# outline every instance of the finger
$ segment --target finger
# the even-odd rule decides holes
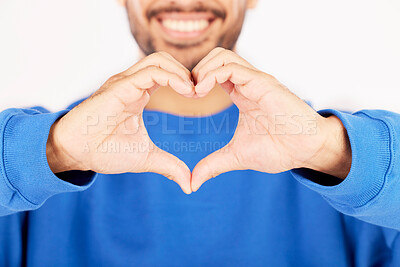
[[[250,80],[253,75],[248,68],[245,67],[236,63],[231,63],[220,67],[207,73],[203,80],[198,83],[195,87],[195,91],[198,96],[204,96],[218,84],[225,84],[229,85],[229,81],[234,85],[245,85]]]
[[[185,163],[176,157],[169,153],[155,146],[155,149],[149,153],[147,160],[148,167],[147,169],[151,172],[157,173],[162,175],[166,177],[171,180],[175,181],[181,188],[184,193],[188,194],[192,193],[191,188],[190,182],[191,178],[191,174],[190,170]]]
[[[191,75],[190,71],[174,58],[169,54],[165,52],[159,52],[150,55],[144,58],[136,64],[122,73],[122,74],[127,76],[132,74],[136,72],[149,66],[155,66],[165,70],[169,72],[178,74],[182,79],[191,83]]]
[[[225,93],[231,94],[231,92],[232,92],[234,88],[234,84],[232,82],[228,81],[227,81],[223,83],[222,82],[221,87],[227,92]]]
[[[131,75],[125,77],[117,81],[113,86],[115,91],[118,95],[121,100],[125,102],[130,103],[137,101],[143,94],[143,90],[154,90],[155,86],[168,86],[180,94],[185,96],[190,97],[194,95],[194,89],[191,83],[189,83],[181,78],[180,76],[174,73],[169,72],[165,70],[155,66],[147,66],[146,68],[142,69]]]
[[[230,63],[212,71],[208,72],[204,79],[195,86],[195,90],[196,94],[200,97],[207,95],[209,91],[213,89],[216,84],[221,84],[230,86],[228,81],[232,83],[237,91],[247,98],[253,101],[257,101],[265,94],[268,87],[266,86],[267,82],[267,75],[256,70],[250,69],[242,65],[235,63]]]
[[[199,69],[212,58],[216,55],[220,53],[220,52],[225,50],[224,48],[220,47],[216,47],[207,54],[192,70],[192,74],[197,77],[197,75],[196,75]]]
[[[232,63],[236,63],[244,66],[251,69],[255,69],[252,65],[232,51],[223,49],[224,50],[221,50],[216,54],[212,57],[209,58],[207,62],[202,63],[199,67],[195,69],[192,73],[198,83],[201,82],[207,73],[220,67]]]
[[[219,150],[214,152],[208,156],[202,159],[195,167],[192,172],[191,188],[194,193],[200,188],[202,184],[210,179],[215,177],[223,173],[230,171],[243,169],[238,159],[235,155],[231,150],[229,144],[223,148]]]
[[[157,53],[161,53],[164,56],[168,58],[174,62],[183,69],[184,69],[184,70],[189,77],[191,76],[191,72],[181,63],[177,60],[170,54],[166,52],[162,51]]]

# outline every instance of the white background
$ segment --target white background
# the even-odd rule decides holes
[[[332,1],[310,0],[260,0],[258,7],[249,13],[240,39],[238,52],[256,66],[277,77],[299,96],[312,102],[315,108],[336,108],[350,110],[377,108],[400,112],[399,96],[400,88],[400,0],[338,0]],[[116,4],[116,0],[71,0],[65,1],[43,0],[0,0],[0,110],[10,107],[23,107],[41,104],[53,111],[64,108],[70,103],[93,92],[110,76],[123,70],[133,64],[137,58],[137,48],[129,30],[125,10]]]

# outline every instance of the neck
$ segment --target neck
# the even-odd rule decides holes
[[[161,87],[152,94],[149,102],[146,106],[146,110],[154,110],[181,116],[208,116],[219,112],[227,108],[233,104],[229,96],[220,86],[216,86],[208,95],[202,98],[189,98],[182,96],[177,93],[170,87]]]

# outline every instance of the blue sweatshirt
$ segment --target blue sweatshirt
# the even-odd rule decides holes
[[[278,174],[270,174],[253,171],[235,171],[223,174],[207,182],[198,192],[186,196],[175,183],[155,173],[107,175],[75,171],[54,175],[49,168],[46,157],[46,142],[51,125],[70,109],[51,114],[43,108],[27,109],[7,109],[0,114],[0,266],[307,266],[400,266],[400,242],[398,235],[400,228],[400,115],[380,110],[363,111],[351,114],[330,110],[320,111],[324,115],[334,114],[340,118],[347,130],[352,148],[352,166],[348,176],[342,183],[336,178],[310,170],[300,169]],[[144,118],[150,137],[160,147],[180,158],[192,169],[200,159],[225,145],[232,137],[237,123],[238,109],[234,106],[210,117],[188,118],[151,111],[144,111]]]

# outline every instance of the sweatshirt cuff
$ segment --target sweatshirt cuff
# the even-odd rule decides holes
[[[55,175],[51,170],[48,164],[46,152],[46,146],[49,133],[51,127],[54,122],[68,112],[68,110],[64,110],[56,113],[43,113],[29,114],[19,111],[11,116],[4,127],[3,140],[3,152],[4,168],[7,186],[13,191],[13,197],[11,201],[16,201],[15,206],[21,206],[18,202],[23,201],[26,206],[33,209],[40,206],[50,197],[56,194],[64,192],[73,192],[85,190],[94,182],[96,174],[92,172],[71,172],[72,177],[70,181],[81,181],[79,182],[69,182],[64,173],[64,179]],[[74,179],[75,176],[80,179]]]
[[[292,175],[303,184],[322,195],[332,204],[344,212],[351,213],[353,209],[358,208],[365,205],[378,195],[386,182],[386,178],[391,159],[391,142],[390,131],[386,123],[379,119],[374,118],[370,116],[365,112],[358,112],[354,114],[345,113],[330,109],[319,111],[322,116],[327,117],[333,114],[340,119],[347,131],[350,142],[352,153],[352,164],[348,176],[337,184],[329,186],[329,182],[325,183],[322,181],[332,181],[334,177],[308,169],[295,169],[291,171]]]

